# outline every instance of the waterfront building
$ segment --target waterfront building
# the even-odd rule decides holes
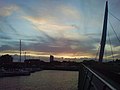
[[[54,56],[52,55],[50,55],[50,62],[53,62],[54,60]]]

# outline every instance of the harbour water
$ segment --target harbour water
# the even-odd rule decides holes
[[[10,77],[6,77],[0,78],[0,90],[77,90],[78,78],[78,72],[70,71],[57,71],[47,70],[43,70],[45,71],[41,71],[33,73],[29,76],[22,76]]]

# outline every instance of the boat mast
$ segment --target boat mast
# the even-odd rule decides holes
[[[106,4],[104,18],[103,29],[101,41],[100,45],[100,49],[99,58],[99,62],[102,62],[103,60],[104,51],[106,42],[106,38],[107,30],[107,26],[108,12],[108,1],[106,1]]]
[[[21,39],[20,41],[20,63],[21,61]]]

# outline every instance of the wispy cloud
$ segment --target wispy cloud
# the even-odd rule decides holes
[[[62,12],[60,13],[63,14],[66,18],[66,19],[70,18],[68,19],[73,19],[73,20],[77,19],[80,20],[81,18],[80,12],[79,9],[76,8],[68,5],[62,5],[58,7],[58,10]]]
[[[1,4],[0,5],[0,32],[1,30],[0,38],[4,40],[1,40],[0,49],[1,50],[6,51],[3,53],[20,53],[18,52],[19,44],[19,39],[22,39],[22,49],[26,51],[32,55],[48,55],[52,53],[53,54],[57,56],[61,56],[82,57],[94,57],[96,54],[100,40],[101,35],[98,33],[101,33],[103,20],[104,2],[106,1],[102,0],[101,1],[97,0],[91,0],[93,1],[84,0],[80,1],[80,0],[39,0],[36,1],[32,0],[12,0],[5,0],[0,2],[5,2]],[[115,54],[113,55],[120,56],[116,53],[119,53],[119,43],[116,43],[116,39],[114,36],[110,39],[113,41],[112,45],[115,49]],[[105,47],[107,47],[108,56],[110,56],[110,48],[109,50],[110,45],[109,44]],[[92,36],[95,38],[91,38],[90,32],[91,33],[96,33],[97,35]]]
[[[77,29],[71,25],[60,24],[60,23],[55,22],[53,23],[48,20],[49,19],[43,18],[36,18],[28,16],[29,17],[22,17],[27,20],[33,24],[35,25],[33,26],[36,26],[40,31],[44,31],[44,32],[52,37],[65,37],[63,36],[71,37],[66,35],[68,34],[65,35],[66,32],[69,31]]]
[[[16,5],[6,5],[8,6],[4,6],[0,8],[0,16],[5,16],[3,17],[8,16],[9,16],[14,12],[18,10],[20,8]]]

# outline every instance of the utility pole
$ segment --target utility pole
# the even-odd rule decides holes
[[[102,62],[103,60],[104,51],[106,42],[107,29],[107,25],[108,13],[108,1],[106,1],[106,4],[104,18],[103,29],[101,41],[100,45],[100,49],[99,58],[99,62]]]

